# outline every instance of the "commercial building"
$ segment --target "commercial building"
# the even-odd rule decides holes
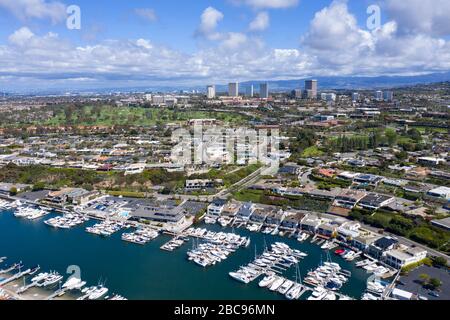
[[[306,80],[305,83],[305,98],[310,99],[317,99],[318,89],[318,81],[316,80]]]
[[[391,91],[385,91],[383,94],[383,100],[387,102],[389,102],[393,101],[394,93]]]
[[[390,266],[397,269],[400,269],[406,266],[420,261],[427,257],[427,251],[416,247],[417,248],[409,248],[405,250],[394,249],[386,252],[383,258],[383,261]]]
[[[209,215],[220,216],[224,207],[227,202],[226,200],[222,199],[216,199],[208,206],[207,210],[207,214]]]
[[[207,97],[208,99],[212,99],[216,97],[216,90],[214,85],[208,85],[207,88]]]
[[[235,83],[229,83],[228,88],[228,95],[231,97],[238,97],[239,95],[239,83],[237,82],[233,82]]]
[[[268,83],[264,83],[260,84],[260,98],[263,99],[267,99],[269,96],[269,90]]]

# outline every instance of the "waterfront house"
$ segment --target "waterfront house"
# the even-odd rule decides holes
[[[208,205],[207,212],[208,215],[219,216],[220,216],[226,203],[227,203],[227,200],[221,199],[214,199],[212,203]]]
[[[383,260],[386,264],[396,269],[400,269],[406,266],[420,261],[427,257],[427,251],[416,247],[414,248],[408,248],[405,250],[393,249],[385,252]]]
[[[138,219],[146,220],[155,222],[179,224],[185,221],[186,212],[182,206],[175,206],[160,204],[156,203],[152,204],[149,203],[138,208],[131,213],[131,216]]]
[[[222,210],[221,215],[224,216],[232,217],[236,216],[237,212],[238,212],[242,205],[242,203],[236,201],[233,201],[226,203]]]
[[[333,236],[337,230],[337,226],[333,224],[329,223],[323,223],[318,226],[317,229],[316,233],[317,233],[325,237],[327,237],[329,238]]]
[[[382,237],[371,244],[368,249],[368,253],[373,257],[380,260],[383,255],[385,252],[393,249],[397,246],[398,242],[399,241],[395,239],[390,237]]]
[[[316,233],[318,228],[322,223],[321,219],[319,218],[315,215],[310,214],[306,216],[305,217],[301,222],[301,226],[300,224],[301,229],[312,233]]]
[[[294,230],[300,227],[301,222],[305,216],[305,213],[299,212],[287,212],[285,217],[281,223],[281,227],[288,229]]]
[[[265,222],[266,225],[273,226],[279,226],[283,220],[284,216],[284,214],[282,210],[278,210],[280,211],[273,211],[267,215]]]
[[[381,236],[368,232],[364,233],[360,231],[360,234],[350,240],[350,244],[355,248],[364,252],[365,252],[369,249],[370,245],[376,241],[381,238]]]
[[[250,221],[256,223],[261,223],[261,224],[265,222],[268,215],[274,212],[276,212],[276,207],[272,206],[270,206],[258,205],[253,212],[250,218]]]
[[[249,220],[250,217],[255,210],[255,207],[253,203],[249,202],[244,202],[246,203],[243,203],[236,216],[240,219],[245,221]]]
[[[338,236],[343,240],[345,241],[350,240],[356,238],[360,235],[360,231],[359,230],[361,226],[358,222],[354,221],[347,221],[340,225],[337,229]]]

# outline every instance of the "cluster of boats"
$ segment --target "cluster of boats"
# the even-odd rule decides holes
[[[38,207],[26,206],[18,206],[14,213],[14,216],[20,218],[25,218],[29,220],[34,220],[42,217],[50,213],[51,212],[47,209],[43,209]]]
[[[297,239],[299,242],[303,242],[307,240],[310,236],[311,235],[305,232],[299,232]]]
[[[31,279],[31,284],[27,285],[25,285],[19,288],[16,293],[21,294],[33,287],[48,288],[52,288],[59,284],[60,282],[63,278],[60,274],[54,271],[53,272],[47,273],[41,273],[37,275]]]
[[[321,244],[321,249],[324,250],[330,250],[337,247],[339,245],[337,244],[333,241],[325,241],[325,242]]]
[[[224,216],[220,216],[217,220],[217,221],[222,227],[226,227],[227,226],[233,221],[233,217]]]
[[[335,292],[328,290],[325,288],[321,286],[316,286],[318,287],[315,287],[312,293],[308,298],[307,300],[337,300],[337,295]],[[352,300],[351,298],[347,296],[341,295],[338,300]]]
[[[160,249],[167,251],[173,251],[182,246],[188,239],[184,237],[177,237],[173,239],[161,246]]]
[[[0,270],[0,274],[10,274],[17,270],[18,272],[5,279],[0,282],[0,286],[22,278],[24,279],[24,285],[19,288],[16,292],[19,295],[34,287],[41,288],[47,290],[55,290],[56,286],[58,288],[48,299],[61,296],[70,291],[80,291],[83,295],[77,300],[97,300],[101,299],[116,300],[126,300],[125,298],[119,295],[113,295],[111,298],[106,296],[109,290],[102,285],[84,288],[86,282],[75,276],[70,277],[66,282],[62,283],[64,277],[56,271],[44,272],[34,275],[40,270],[39,266],[34,267],[21,271],[24,266],[21,261],[19,262]],[[4,299],[8,299],[9,295],[6,295],[6,292],[0,290],[0,300]],[[31,278],[27,285],[25,283],[26,276]],[[6,257],[0,258],[0,263],[3,263],[6,259]]]
[[[115,233],[122,229],[126,225],[122,222],[113,221],[109,220],[106,220],[102,222],[95,225],[91,227],[87,227],[86,230],[89,234],[90,233],[103,236],[110,236]]]
[[[11,203],[11,202],[1,199],[0,200],[0,213],[3,210],[8,210],[12,208],[14,206]]]
[[[143,245],[153,240],[158,237],[159,233],[155,230],[146,228],[142,228],[130,233],[123,233],[121,237],[123,239],[122,240],[133,243]]]
[[[203,228],[190,228],[185,231],[184,235],[196,238],[204,239],[214,244],[227,244],[244,247],[248,247],[250,244],[250,238],[240,236],[234,233],[217,232],[209,231]]]
[[[380,277],[384,276],[384,275],[390,271],[389,269],[383,266],[378,265],[375,260],[367,259],[366,260],[362,260],[356,263],[356,266],[364,269],[369,273],[373,273],[375,276]]]
[[[208,242],[197,245],[198,246],[187,252],[188,260],[195,262],[198,265],[205,267],[213,265],[227,259],[230,254],[234,252],[239,248],[237,245],[229,244],[216,244]]]
[[[339,264],[332,262],[325,262],[320,266],[316,270],[308,272],[305,282],[313,286],[318,287],[322,287],[326,289],[334,291],[338,291],[348,280],[351,274],[348,270],[342,270]]]
[[[210,215],[206,215],[204,219],[204,222],[207,224],[216,224],[217,222],[217,217],[212,216]]]
[[[12,298],[7,292],[0,288],[0,301],[12,300]]]
[[[62,216],[58,216],[44,221],[45,224],[52,227],[56,228],[65,229],[69,229],[75,227],[84,223],[88,221],[89,220],[86,216],[79,214],[69,213],[71,214],[66,214]]]
[[[344,249],[337,249],[335,252],[335,254],[340,256],[344,259],[348,261],[352,261],[361,255],[361,252],[356,252],[352,250]]]
[[[300,283],[295,282],[277,275],[273,272],[268,272],[264,278],[260,281],[258,285],[262,288],[267,288],[273,292],[277,292],[283,295],[290,300],[295,300],[299,299],[302,294],[308,290]]]
[[[263,274],[267,274],[268,272],[281,273],[300,261],[298,260],[307,256],[307,254],[295,249],[291,249],[288,245],[280,242],[277,242],[271,245],[271,251],[266,250],[263,254],[258,257],[251,263],[246,266],[241,267],[238,271],[229,273],[230,277],[236,280],[247,284]]]

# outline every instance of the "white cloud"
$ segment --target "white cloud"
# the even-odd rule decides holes
[[[250,31],[262,31],[268,28],[270,23],[270,21],[269,14],[266,12],[261,12],[257,14],[254,20],[250,23],[249,28]]]
[[[138,8],[134,10],[135,14],[136,14],[140,17],[150,22],[154,22],[158,20],[157,14],[156,13],[154,9],[148,8]]]
[[[62,3],[57,1],[51,2],[44,0],[0,0],[0,6],[12,12],[16,16],[20,19],[24,20],[28,18],[49,19],[54,23],[58,23],[63,21],[66,16],[66,6]]]
[[[229,33],[228,33],[225,39],[221,42],[221,46],[226,49],[233,50],[235,50],[247,42],[247,37],[246,35],[242,33],[237,33],[231,32]]]
[[[216,30],[218,24],[224,17],[223,13],[212,7],[207,7],[203,12],[201,16],[201,21],[199,26],[197,30],[197,34],[205,37],[211,40],[216,40],[221,36]]]
[[[10,43],[20,46],[25,44],[31,39],[34,37],[34,33],[29,29],[26,27],[22,27],[14,32],[12,35],[10,35],[8,39]]]
[[[442,39],[434,38],[428,34],[406,34],[399,32],[400,26],[397,21],[391,21],[383,25],[380,29],[370,32],[359,27],[356,19],[348,10],[346,1],[334,0],[331,5],[317,12],[310,24],[309,30],[302,39],[301,43],[306,53],[315,59],[322,69],[337,74],[366,74],[370,75],[404,73],[409,72],[445,71],[449,69],[450,43]]]
[[[237,5],[247,5],[257,9],[261,9],[265,8],[270,9],[276,9],[293,7],[298,5],[299,1],[300,0],[231,0],[231,2]]]
[[[446,0],[410,0],[406,1],[402,0],[385,0],[384,5],[390,18],[396,21],[401,32],[410,34],[417,33],[424,33],[429,35],[442,36],[450,35],[450,1]]]

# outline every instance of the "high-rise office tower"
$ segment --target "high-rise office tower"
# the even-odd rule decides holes
[[[309,99],[315,99],[317,98],[318,88],[318,81],[316,80],[306,80],[305,83],[305,97]]]
[[[394,95],[393,91],[386,91],[383,93],[383,97],[384,101],[390,102],[393,101],[393,97]]]
[[[260,84],[260,98],[263,99],[267,99],[269,96],[269,90],[268,83],[264,83]]]
[[[232,97],[236,97],[239,96],[239,83],[237,82],[233,82],[235,83],[229,83],[228,88],[228,95]]]

